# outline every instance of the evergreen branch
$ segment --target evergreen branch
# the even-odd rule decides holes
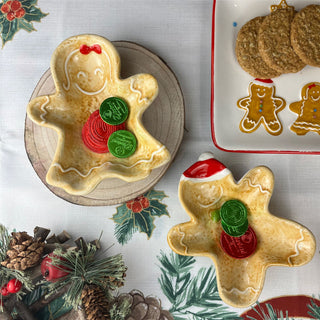
[[[8,231],[4,225],[0,224],[0,262],[4,261],[6,259],[8,248],[9,250],[10,237]]]
[[[286,315],[284,317],[283,311],[281,310],[277,312],[273,307],[271,304],[266,304],[267,312],[262,308],[259,302],[257,304],[258,308],[254,307],[251,308],[257,313],[257,314],[261,319],[266,320],[290,320],[288,316],[288,311],[286,311]],[[250,316],[246,316],[251,320],[259,320],[256,318],[254,318]],[[293,320],[295,319],[290,319]]]
[[[55,282],[48,284],[49,293],[50,292],[56,291],[69,284],[69,288],[65,296],[65,302],[66,306],[70,306],[76,309],[81,303],[81,294],[85,284],[95,284],[102,288],[105,292],[107,299],[110,300],[112,295],[109,292],[119,287],[123,283],[126,270],[127,269],[120,254],[98,260],[95,259],[97,247],[89,243],[85,251],[83,246],[80,251],[71,250],[64,252],[60,249],[55,250],[52,259],[52,265],[59,269],[70,272],[64,277]]]
[[[316,319],[320,320],[320,306],[319,306],[314,302],[315,301],[311,299],[311,304],[307,305],[307,306],[310,311],[310,312],[307,313],[314,318],[315,319]]]

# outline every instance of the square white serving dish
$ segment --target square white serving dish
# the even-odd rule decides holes
[[[283,126],[283,131],[278,137],[267,133],[262,123],[257,130],[251,133],[243,133],[239,128],[240,121],[244,115],[244,110],[237,107],[237,101],[241,98],[248,96],[248,87],[253,78],[241,68],[237,61],[235,53],[235,45],[238,31],[248,21],[255,17],[270,14],[270,5],[279,4],[280,0],[276,1],[272,0],[213,0],[212,36],[212,58],[211,65],[212,69],[211,94],[211,125],[213,142],[220,150],[235,152],[274,153],[297,153],[320,154],[320,136],[314,132],[310,132],[303,136],[299,136],[290,130],[290,126],[296,120],[297,115],[289,110],[289,104],[301,99],[301,90],[304,85],[310,82],[320,82],[320,69],[315,67],[307,66],[297,73],[284,74],[277,78],[273,78],[276,90],[275,96],[282,97],[286,102],[286,108],[277,114]],[[287,0],[288,5],[293,5],[297,11],[308,5],[317,1],[301,0],[293,1]]]

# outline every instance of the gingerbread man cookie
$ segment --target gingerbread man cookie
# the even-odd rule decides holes
[[[120,79],[120,58],[112,43],[101,37],[94,35],[79,35],[63,41],[54,52],[51,62],[51,71],[56,89],[55,94],[34,98],[28,105],[27,111],[29,118],[39,125],[54,129],[58,134],[58,143],[56,151],[46,177],[47,182],[51,185],[62,188],[70,194],[81,195],[87,194],[94,189],[96,185],[106,178],[119,178],[126,181],[135,181],[140,180],[148,176],[152,170],[168,162],[171,157],[167,149],[147,132],[142,123],[142,114],[158,95],[158,85],[156,79],[148,74],[138,74],[125,79]],[[125,102],[128,107],[128,116],[123,127],[110,130],[103,125],[97,111],[105,100],[112,97],[119,98]],[[128,134],[136,139],[134,153],[126,158],[117,157],[109,152],[110,143],[102,145],[97,148],[90,139],[97,138],[100,144],[103,134],[111,134],[114,130],[117,137],[113,141],[120,144],[112,148],[116,151],[128,147]],[[94,130],[89,137],[85,136],[88,130]],[[114,103],[113,108],[120,112],[119,106]]]
[[[240,123],[240,130],[245,133],[250,133],[258,129],[261,123],[263,124],[268,133],[275,135],[279,135],[282,131],[283,128],[277,114],[286,107],[286,103],[284,99],[275,96],[275,87],[273,81],[270,79],[265,80],[261,79],[255,79],[249,83],[249,96],[239,99],[237,103],[238,107],[245,110],[246,112]]]
[[[271,265],[290,266],[300,266],[310,261],[315,253],[315,240],[311,232],[298,223],[272,215],[267,208],[273,191],[274,181],[273,174],[268,168],[261,166],[250,170],[239,182],[235,182],[231,172],[210,153],[206,153],[200,156],[199,160],[184,172],[179,182],[179,197],[182,205],[190,217],[190,221],[176,225],[168,232],[168,242],[173,251],[181,255],[194,256],[207,256],[212,259],[216,267],[217,281],[220,297],[227,303],[236,307],[245,307],[254,303],[258,298],[262,290],[266,269]]]
[[[312,82],[307,84],[302,88],[301,93],[302,98],[300,101],[294,102],[289,105],[289,109],[294,113],[298,114],[298,118],[296,120],[292,125],[290,129],[298,135],[304,135],[310,131],[316,132],[320,134],[320,82]]]

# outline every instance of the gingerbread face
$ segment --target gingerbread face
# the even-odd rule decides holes
[[[67,83],[63,85],[66,90],[70,87],[71,82],[73,86],[72,90],[76,89],[81,93],[92,95],[97,94],[107,87],[108,77],[110,82],[110,65],[107,58],[107,55],[104,51],[100,54],[92,53],[85,55],[77,51],[70,56],[70,59],[67,59],[66,65],[67,77]],[[81,66],[81,69],[78,67]]]
[[[101,37],[93,35],[82,35],[68,38],[58,46],[51,60],[51,71],[55,84],[56,94],[34,98],[28,105],[27,112],[31,120],[40,125],[54,129],[59,134],[58,143],[56,151],[46,177],[47,182],[51,185],[62,188],[68,193],[76,195],[85,195],[94,189],[98,183],[107,178],[119,178],[128,182],[140,180],[148,176],[153,169],[163,165],[170,160],[170,154],[167,149],[147,132],[142,123],[142,116],[147,107],[153,102],[158,93],[158,85],[156,79],[148,74],[138,74],[125,79],[120,79],[120,59],[116,50],[109,41]],[[123,101],[128,111],[127,115],[120,126],[104,123],[99,114],[100,105],[109,98]],[[133,147],[129,150],[122,150],[126,157],[120,157],[110,153],[110,149],[106,147],[102,150],[101,144],[97,150],[88,147],[98,142],[109,146],[109,139],[112,133],[116,133],[111,144],[112,150],[116,151],[120,148]],[[120,112],[119,106],[114,101],[111,106],[116,113]]]
[[[253,99],[254,97],[260,99],[268,99],[267,102],[270,103],[272,98],[273,90],[273,88],[265,87],[260,85],[252,84],[251,87],[251,91]]]
[[[179,198],[183,207],[190,217],[190,221],[175,226],[168,232],[168,242],[173,251],[181,255],[200,256],[209,256],[213,261],[216,268],[218,286],[220,297],[227,303],[236,307],[245,307],[254,303],[262,292],[266,268],[273,265],[290,266],[297,266],[305,264],[311,260],[315,251],[315,241],[313,235],[304,227],[295,222],[273,216],[267,208],[272,194],[274,182],[272,173],[267,167],[257,167],[249,171],[239,182],[235,182],[231,172],[209,154],[203,154],[197,162],[184,172],[181,178],[179,186]],[[228,215],[235,219],[226,219],[225,212],[229,205]],[[232,223],[237,220],[237,225]]]
[[[298,117],[295,121],[290,128],[292,131],[298,135],[304,135],[310,132],[315,132],[320,134],[320,83],[318,82],[307,83],[302,89],[301,92],[302,99],[299,101],[291,103],[289,107],[292,112],[298,114]]]

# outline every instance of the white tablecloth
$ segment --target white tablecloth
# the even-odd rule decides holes
[[[75,238],[82,236],[89,240],[97,238],[103,229],[102,243],[105,247],[114,244],[109,254],[122,253],[128,268],[126,284],[122,291],[127,292],[133,289],[139,289],[146,295],[151,294],[156,295],[162,300],[164,307],[170,308],[170,304],[160,287],[158,280],[160,273],[158,257],[161,250],[168,254],[170,250],[166,238],[167,232],[174,224],[189,220],[178,199],[177,188],[181,173],[197,160],[200,153],[210,151],[232,171],[237,180],[250,169],[261,164],[269,167],[275,174],[275,188],[270,205],[270,211],[275,215],[294,220],[308,227],[320,242],[320,220],[319,216],[320,200],[320,156],[304,155],[236,154],[223,152],[214,147],[211,137],[210,116],[210,85],[212,0],[138,0],[134,1],[122,0],[85,0],[51,1],[39,0],[37,6],[48,15],[34,25],[37,31],[29,33],[21,29],[0,51],[0,222],[10,229],[25,230],[31,233],[35,225],[46,227],[57,233],[65,229]],[[154,188],[165,192],[168,197],[161,200],[167,207],[170,217],[164,216],[155,219],[155,231],[149,241],[144,233],[135,233],[131,241],[124,245],[119,244],[114,235],[114,223],[111,218],[116,212],[117,206],[103,207],[86,207],[74,205],[59,198],[49,191],[40,180],[29,162],[24,145],[24,124],[27,103],[37,82],[48,67],[52,53],[59,43],[70,36],[84,33],[98,34],[111,40],[127,40],[139,43],[162,57],[175,73],[181,85],[185,100],[186,128],[183,142],[176,158],[166,174]],[[261,301],[275,296],[301,294],[316,295],[320,294],[319,249],[310,263],[300,268],[274,267],[267,271],[266,281],[261,297]],[[211,265],[212,261],[207,258],[196,258],[198,267]]]

